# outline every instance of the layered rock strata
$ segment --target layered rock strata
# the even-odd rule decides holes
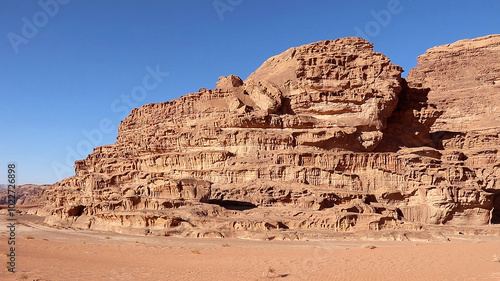
[[[444,82],[443,73],[431,63],[436,49],[432,49],[420,58],[419,66],[411,72],[407,80],[401,78],[402,69],[382,54],[374,52],[372,44],[360,38],[343,38],[336,40],[319,42],[290,49],[268,60],[244,81],[236,76],[221,77],[213,90],[203,89],[168,102],[146,105],[135,109],[121,122],[116,143],[96,148],[88,157],[75,163],[76,175],[61,181],[43,193],[48,205],[39,211],[49,224],[112,231],[181,236],[213,237],[244,236],[251,232],[282,230],[282,239],[296,239],[296,230],[337,231],[395,229],[417,229],[429,224],[464,225],[486,225],[500,222],[499,205],[500,178],[497,125],[487,128],[492,131],[455,130],[445,106],[431,104],[435,96],[446,95],[451,88],[437,88],[432,79]],[[453,44],[448,47],[439,47],[439,57],[453,57],[457,47]],[[464,51],[462,61],[472,64],[474,59],[484,60],[481,55],[473,56]],[[480,40],[471,43],[467,50],[489,45]],[[482,71],[498,69],[497,61],[481,67]],[[464,85],[458,83],[453,90]]]
[[[429,94],[429,102],[435,104],[438,110],[443,112],[431,128],[431,136],[437,148],[453,155],[463,161],[463,165],[474,172],[473,176],[481,189],[493,194],[492,205],[490,211],[490,222],[496,224],[500,223],[500,197],[499,193],[500,177],[500,35],[491,35],[474,39],[466,39],[450,44],[432,48],[418,58],[418,66],[410,71],[408,79],[432,89]]]

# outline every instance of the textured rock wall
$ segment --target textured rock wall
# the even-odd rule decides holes
[[[24,185],[18,185],[15,190],[16,194],[16,205],[40,205],[45,203],[43,197],[39,196],[40,192],[50,187],[50,185],[42,185],[26,184]],[[6,184],[5,189],[0,189],[0,205],[4,205],[8,204],[8,189]]]
[[[499,190],[499,169],[498,134],[494,132],[444,131],[445,126],[457,127],[448,123],[446,107],[431,105],[432,95],[441,95],[431,80],[433,68],[428,54],[421,57],[418,68],[411,71],[408,81],[401,78],[402,69],[382,54],[374,52],[371,44],[361,38],[345,38],[331,41],[324,41],[290,49],[268,60],[243,82],[238,76],[221,77],[214,90],[203,89],[168,102],[145,105],[132,111],[120,125],[116,144],[96,148],[88,157],[75,163],[76,175],[60,182],[44,193],[48,205],[38,213],[47,216],[46,223],[93,229],[176,236],[244,236],[246,232],[269,230],[322,230],[345,231],[355,229],[418,229],[422,224],[483,225],[495,222],[499,206],[495,208],[495,196]],[[454,48],[440,47],[440,56],[454,52]],[[463,60],[470,63],[474,59],[465,52]]]
[[[432,89],[429,95],[430,102],[434,104],[444,113],[432,127],[432,131],[467,131],[500,128],[500,35],[492,35],[473,39],[468,39],[442,46],[432,48],[418,58],[418,66],[410,71],[408,79],[420,83]]]

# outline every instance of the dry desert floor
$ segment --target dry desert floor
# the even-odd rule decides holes
[[[51,228],[38,224],[36,217],[20,216],[16,234],[16,246],[17,262],[15,275],[2,269],[0,280],[176,280],[369,280],[500,280],[500,238],[487,236],[452,237],[447,242],[383,241],[261,241],[235,239],[200,239],[142,236]],[[2,214],[0,236],[1,261],[5,266],[8,248],[7,237],[6,216]]]

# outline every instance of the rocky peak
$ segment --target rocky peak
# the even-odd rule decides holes
[[[235,75],[229,75],[228,77],[224,76],[219,77],[219,81],[216,84],[216,89],[225,90],[232,90],[230,89],[241,87],[243,84],[243,82],[240,77],[239,77]]]

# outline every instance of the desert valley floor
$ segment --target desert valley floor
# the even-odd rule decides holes
[[[20,216],[17,232],[17,254],[18,272],[13,276],[6,271],[0,273],[0,280],[37,280],[41,281],[72,280],[277,280],[500,280],[500,262],[494,262],[494,255],[500,256],[500,238],[491,236],[449,235],[439,241],[435,239],[412,239],[417,241],[381,241],[380,237],[375,241],[361,235],[354,239],[340,237],[335,241],[267,241],[236,239],[202,239],[147,236],[136,236],[102,232],[51,228],[43,225],[38,217]],[[1,241],[7,238],[6,217],[2,214]],[[7,258],[3,254],[0,261],[5,264]],[[6,243],[1,249],[6,253]]]

